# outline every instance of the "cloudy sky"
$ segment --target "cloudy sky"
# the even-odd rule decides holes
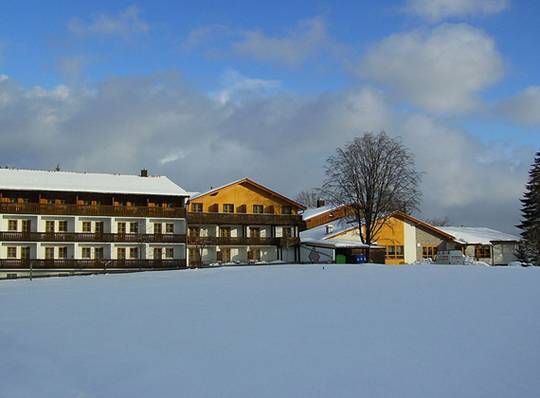
[[[519,217],[519,201],[534,152],[540,147],[540,3],[535,0],[440,0],[332,1],[200,1],[195,2],[139,1],[46,2],[6,0],[0,18],[0,164],[14,167],[52,169],[58,164],[66,170],[137,173],[143,166],[155,174],[165,174],[187,190],[198,191],[247,175],[292,197],[300,190],[318,186],[322,180],[324,161],[334,150],[364,132],[384,130],[402,139],[416,155],[418,168],[424,171],[422,217],[448,216],[454,224],[493,226],[511,232]]]

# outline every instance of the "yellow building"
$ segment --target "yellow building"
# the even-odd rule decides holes
[[[188,204],[188,265],[220,263],[239,263],[283,261],[288,262],[298,262],[299,229],[302,224],[302,218],[298,213],[306,207],[248,178],[244,178],[191,197]]]

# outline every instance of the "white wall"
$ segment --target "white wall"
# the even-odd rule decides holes
[[[404,227],[404,262],[409,264],[414,263],[417,259],[416,231],[416,227],[411,223],[406,220],[403,221]]]

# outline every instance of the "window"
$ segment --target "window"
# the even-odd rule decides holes
[[[95,222],[95,233],[98,234],[102,234],[104,231],[104,222],[102,221],[97,221],[99,222]]]
[[[292,214],[292,207],[290,206],[282,206],[281,211],[281,213],[285,215],[289,215]]]
[[[188,228],[188,232],[189,236],[194,237],[199,237],[200,235],[200,227],[197,227],[191,226],[189,227]]]
[[[139,257],[139,252],[138,248],[134,247],[129,249],[130,257],[132,259],[138,259]]]
[[[153,230],[155,235],[161,235],[162,233],[162,224],[160,223],[153,223]]]
[[[231,237],[231,228],[229,227],[220,227],[219,233],[220,235],[220,237],[227,238],[227,237]]]
[[[166,226],[166,233],[172,233],[170,234],[174,233],[174,224],[172,223],[167,223]]]
[[[156,260],[161,260],[162,258],[162,248],[154,248],[153,253],[153,258]]]
[[[90,259],[91,257],[91,248],[87,247],[83,247],[82,250],[82,258],[85,259]]]
[[[386,246],[386,258],[393,259],[400,259],[404,258],[404,250],[403,246],[397,246],[391,245],[393,246]]]
[[[45,250],[45,259],[50,260],[54,259],[54,247],[46,247]]]
[[[104,249],[102,247],[98,247],[94,249],[94,258],[97,259],[103,259],[104,257]]]
[[[122,235],[126,233],[126,223],[124,222],[118,222],[117,226],[118,234],[122,234]]]
[[[30,247],[21,247],[21,259],[30,259]]]
[[[226,213],[234,213],[234,205],[232,204],[223,204],[223,212]]]
[[[477,245],[479,246],[475,246],[475,257],[478,258],[491,258],[491,247],[488,245]]]
[[[8,223],[8,231],[17,231],[18,229],[18,221],[16,220],[9,220]]]
[[[92,232],[91,231],[91,222],[87,221],[83,221],[82,224],[82,231],[88,233]]]
[[[422,249],[422,256],[424,259],[428,259],[429,258],[433,259],[436,257],[438,249],[434,246],[423,246]]]
[[[67,221],[66,221],[63,220],[58,222],[58,231],[61,232],[67,232]]]
[[[264,208],[263,205],[260,205],[256,204],[254,205],[253,206],[253,213],[256,214],[262,214],[264,212]]]
[[[55,231],[55,225],[54,221],[46,221],[46,233],[54,233]]]
[[[291,227],[283,227],[283,237],[291,237],[293,236],[292,229]]]
[[[203,211],[203,207],[202,203],[192,203],[191,206],[191,211],[194,212],[201,212]]]
[[[138,226],[138,222],[131,222],[130,225],[130,233],[138,233],[139,229]]]
[[[166,258],[172,259],[173,257],[174,259],[174,248],[166,248],[165,255],[166,253]]]
[[[17,257],[17,248],[15,247],[7,247],[7,257],[13,259]]]
[[[126,257],[126,249],[124,248],[117,248],[117,259],[122,260],[124,260]]]
[[[62,259],[66,259],[67,257],[67,247],[59,247],[58,250],[58,258]]]
[[[250,227],[250,238],[260,238],[260,228],[256,227]]]
[[[22,231],[25,232],[31,232],[31,220],[22,220]]]

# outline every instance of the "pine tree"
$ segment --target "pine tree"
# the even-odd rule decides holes
[[[517,226],[522,230],[522,242],[516,254],[521,261],[538,265],[540,265],[540,151],[536,153],[534,162],[529,173],[529,178],[523,198],[521,199],[522,207],[521,211],[522,215],[522,219],[521,224]]]

